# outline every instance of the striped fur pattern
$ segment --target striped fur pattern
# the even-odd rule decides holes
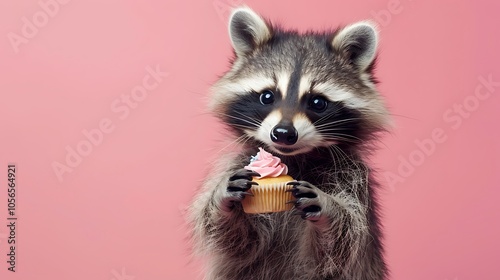
[[[384,104],[376,90],[373,72],[378,39],[376,30],[370,22],[359,22],[331,32],[301,34],[274,27],[247,7],[234,10],[230,18],[229,31],[235,54],[231,69],[213,86],[211,108],[235,136],[236,151],[223,155],[211,172],[191,205],[190,216],[194,244],[197,251],[207,257],[206,279],[294,279],[379,280],[387,278],[388,271],[384,262],[381,229],[376,198],[377,183],[366,159],[378,134],[386,128],[389,122]],[[299,182],[293,186],[294,208],[290,211],[267,214],[244,214],[240,203],[248,193],[250,176],[241,170],[260,146],[278,155],[289,168],[289,174]],[[281,126],[292,129],[296,134],[277,142],[274,132]]]

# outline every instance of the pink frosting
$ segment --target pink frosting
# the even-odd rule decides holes
[[[286,175],[288,171],[288,167],[283,163],[281,161],[278,157],[276,157],[259,147],[259,151],[255,157],[252,157],[251,163],[243,168],[254,171],[260,174],[260,178],[267,177],[277,177],[281,175]]]

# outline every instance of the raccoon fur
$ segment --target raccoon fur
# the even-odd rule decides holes
[[[372,170],[366,163],[379,133],[385,130],[389,121],[385,105],[375,87],[376,81],[373,75],[378,39],[376,28],[369,22],[359,22],[333,31],[301,33],[282,29],[272,25],[247,7],[240,7],[232,12],[229,23],[229,33],[234,52],[231,68],[213,85],[210,108],[231,131],[238,149],[234,152],[222,155],[194,199],[189,211],[195,249],[206,257],[206,279],[305,279],[374,280],[387,279],[388,273],[383,256],[382,236],[376,193],[378,186]],[[298,181],[293,187],[293,210],[267,214],[247,214],[242,211],[241,201],[249,194],[253,172],[243,169],[260,146],[280,157],[288,167],[290,175]]]

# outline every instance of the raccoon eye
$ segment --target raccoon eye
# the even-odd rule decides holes
[[[309,102],[309,108],[316,112],[320,113],[325,111],[328,105],[328,103],[325,99],[325,98],[318,96],[314,96],[316,97],[312,97]]]
[[[274,93],[270,90],[264,90],[260,95],[260,102],[264,105],[272,104],[274,101]]]

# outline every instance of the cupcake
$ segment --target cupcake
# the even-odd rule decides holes
[[[249,191],[254,196],[246,196],[242,203],[243,209],[245,213],[267,213],[284,211],[292,209],[292,204],[287,204],[286,202],[293,200],[291,193],[285,191],[293,187],[285,184],[294,180],[291,176],[287,175],[288,167],[278,158],[260,148],[256,156],[252,156],[250,164],[243,168],[254,171],[260,174],[260,177],[253,177],[253,181],[258,183],[258,185],[253,185]]]

